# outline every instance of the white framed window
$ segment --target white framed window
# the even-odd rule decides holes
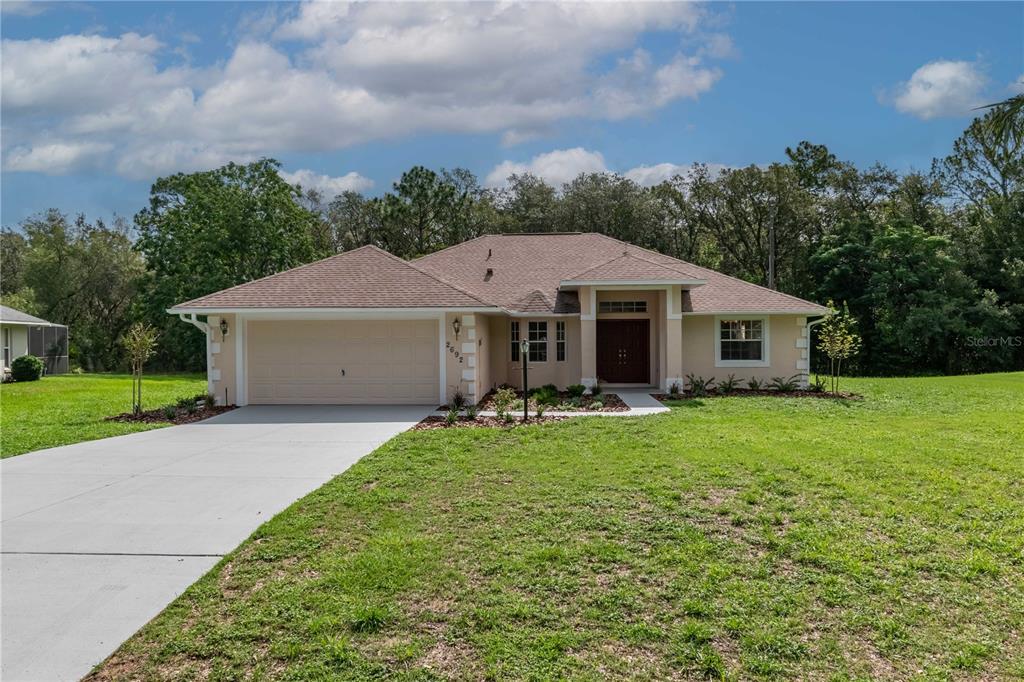
[[[767,316],[717,316],[715,320],[715,351],[716,367],[765,367],[770,366],[769,321]]]
[[[511,359],[512,362],[518,362],[520,357],[520,324],[518,320],[510,320],[510,337]]]
[[[598,305],[598,313],[647,313],[647,301],[639,300],[641,301],[600,301]]]
[[[528,339],[530,343],[529,352],[529,362],[547,362],[547,321],[528,321]]]
[[[5,328],[2,330],[3,356],[3,367],[10,367],[11,359],[11,332],[10,328]]]
[[[563,321],[556,321],[556,361],[563,362],[566,360],[566,323]]]

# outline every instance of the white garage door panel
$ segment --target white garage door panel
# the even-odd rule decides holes
[[[255,404],[384,404],[429,404],[437,401],[439,388],[438,322],[431,320],[380,321],[352,320],[348,321],[250,321],[247,325],[247,353],[249,401]]]

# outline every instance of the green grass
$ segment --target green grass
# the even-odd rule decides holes
[[[52,375],[35,382],[22,382],[0,385],[0,455],[4,458],[40,449],[151,429],[166,426],[158,424],[106,422],[105,417],[131,411],[131,375],[106,374],[81,375]],[[143,400],[145,409],[149,409],[173,402],[180,397],[197,395],[206,391],[205,377],[197,374],[143,376]]]
[[[861,403],[806,399],[730,398],[680,402],[670,414],[644,418],[591,417],[506,431],[470,429],[405,433],[269,522],[121,648],[93,675],[103,679],[626,679],[1004,679],[1024,676],[1024,373],[927,379],[849,380],[845,386],[867,396]]]

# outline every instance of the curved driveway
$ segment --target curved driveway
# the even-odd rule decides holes
[[[71,680],[80,678],[269,518],[343,471],[384,442],[426,416],[433,407],[257,406],[241,408],[203,422],[49,449],[0,461],[2,577],[0,604],[2,679],[7,680]]]

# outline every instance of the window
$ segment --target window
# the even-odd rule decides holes
[[[717,318],[718,337],[716,341],[717,359],[717,366],[767,366],[768,351],[767,318],[730,319]]]
[[[556,321],[556,361],[563,362],[566,360],[566,329],[564,321]]]
[[[529,362],[547,362],[547,321],[530,321],[528,324],[528,339],[530,343],[529,354]]]
[[[11,357],[11,336],[9,328],[3,328],[3,367],[10,367]]]
[[[518,362],[520,357],[520,330],[519,321],[515,320],[510,321],[511,357],[512,362]]]
[[[600,301],[598,305],[598,313],[647,313],[647,301]]]

